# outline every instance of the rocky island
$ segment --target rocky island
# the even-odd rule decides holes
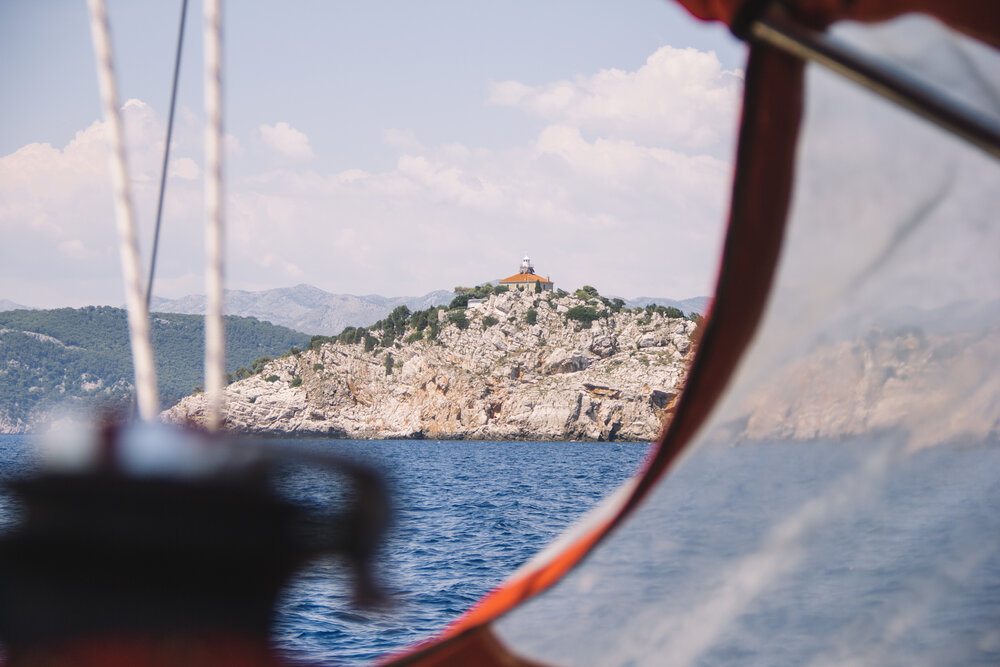
[[[350,438],[518,439],[541,440],[650,440],[656,437],[685,379],[696,323],[675,308],[626,309],[621,300],[608,300],[587,286],[573,294],[487,287],[486,291],[458,296],[450,308],[442,306],[414,313],[401,306],[385,319],[366,329],[347,328],[339,337],[315,337],[306,350],[295,349],[278,359],[265,360],[226,388],[226,418],[229,429],[247,433],[311,435]],[[203,416],[203,395],[188,396],[162,415],[168,423],[200,422]]]

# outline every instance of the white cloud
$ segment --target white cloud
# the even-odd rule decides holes
[[[729,145],[735,125],[735,113],[742,88],[742,72],[725,71],[714,52],[702,52],[692,48],[680,49],[664,46],[651,55],[643,66],[632,72],[615,69],[602,70],[590,76],[533,86],[514,81],[495,82],[489,91],[492,104],[522,108],[549,120],[567,124],[613,138],[630,139],[651,145],[668,146],[680,149],[717,152]]]
[[[453,144],[401,156],[393,169],[379,173],[350,170],[326,176],[310,171],[274,171],[255,180],[253,188],[232,193],[230,229],[241,229],[242,257],[230,263],[247,278],[281,268],[281,259],[297,263],[306,280],[328,288],[358,293],[417,292],[496,278],[513,270],[526,247],[533,253],[539,269],[567,288],[590,283],[605,291],[633,297],[645,293],[682,297],[708,293],[714,274],[732,168],[724,160],[612,139],[587,140],[578,128],[554,124],[544,129],[532,144],[499,152],[475,150]],[[651,282],[650,266],[664,265]]]
[[[404,151],[418,151],[423,150],[423,147],[413,131],[409,129],[389,128],[383,131],[383,139],[388,146]]]
[[[201,172],[200,169],[193,159],[184,157],[186,158],[178,158],[171,160],[168,171],[168,176],[186,180],[194,180],[198,178]]]
[[[87,249],[82,241],[78,239],[73,239],[59,243],[58,248],[62,254],[69,258],[79,260],[84,260],[93,258],[94,254]]]
[[[490,100],[538,113],[550,121],[530,141],[491,150],[449,139],[438,145],[424,144],[412,131],[387,129],[382,140],[397,151],[396,163],[381,172],[347,164],[326,172],[288,161],[278,169],[251,150],[241,157],[240,174],[227,184],[227,273],[233,288],[262,288],[303,281],[343,293],[417,293],[493,279],[511,273],[527,248],[540,270],[566,289],[589,283],[608,294],[686,297],[710,292],[728,199],[730,127],[734,126],[739,77],[722,71],[714,55],[664,48],[634,72],[604,71],[573,81],[534,86],[511,82],[494,85]],[[34,143],[0,159],[0,277],[10,292],[0,296],[35,305],[50,305],[58,294],[62,303],[121,303],[121,291],[103,124],[97,121],[63,148]],[[203,256],[200,173],[201,127],[195,114],[182,114],[171,164],[157,281],[158,293],[169,297],[200,290]],[[125,113],[140,229],[151,228],[164,126],[148,106],[136,100],[126,104]],[[313,156],[307,137],[284,122],[258,126],[259,139],[282,155],[299,160]]]
[[[397,174],[405,178],[416,187],[421,194],[427,197],[433,202],[448,202],[461,206],[480,208],[492,208],[502,203],[503,195],[499,186],[484,180],[481,176],[464,171],[459,167],[446,162],[432,161],[423,156],[403,155],[398,161]]]
[[[258,127],[262,139],[269,148],[287,157],[298,160],[310,159],[313,153],[306,135],[300,131],[292,127],[286,122],[279,122],[272,126],[263,124]]]
[[[226,133],[224,137],[224,143],[228,157],[241,156],[243,153],[243,148],[241,142],[234,135]]]
[[[35,142],[0,158],[0,234],[5,240],[0,246],[0,282],[6,291],[20,294],[33,305],[81,305],[89,303],[119,303],[123,300],[116,228],[111,196],[106,124],[96,120],[61,148]],[[150,107],[143,102],[132,99],[122,106],[128,151],[128,161],[134,208],[144,253],[153,219],[163,150],[164,126]],[[167,245],[176,244],[172,237],[187,220],[200,220],[198,202],[202,189],[190,181],[172,182],[164,210],[169,230]],[[185,157],[174,161],[183,170],[198,166]],[[175,132],[175,138],[191,134],[186,127]],[[176,148],[189,150],[191,146],[180,143]]]

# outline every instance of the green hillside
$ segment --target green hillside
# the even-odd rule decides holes
[[[109,307],[87,307],[82,309],[24,310],[0,312],[0,425],[29,421],[33,415],[65,402],[86,406],[123,407],[129,402],[133,375],[125,310]],[[162,404],[164,408],[172,405],[203,382],[204,324],[200,315],[154,313],[151,317],[152,333]],[[249,317],[226,317],[227,371],[250,366],[259,356],[283,354],[291,347],[308,344],[310,336]]]

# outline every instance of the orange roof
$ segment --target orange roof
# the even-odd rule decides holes
[[[501,280],[499,284],[510,283],[537,282],[546,283],[551,283],[552,281],[541,277],[535,274],[520,273]]]

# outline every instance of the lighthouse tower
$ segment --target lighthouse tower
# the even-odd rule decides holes
[[[519,273],[499,281],[500,286],[506,286],[512,289],[527,290],[532,290],[536,292],[549,291],[553,290],[553,283],[550,279],[542,277],[536,274],[530,258],[526,253],[519,268]]]

